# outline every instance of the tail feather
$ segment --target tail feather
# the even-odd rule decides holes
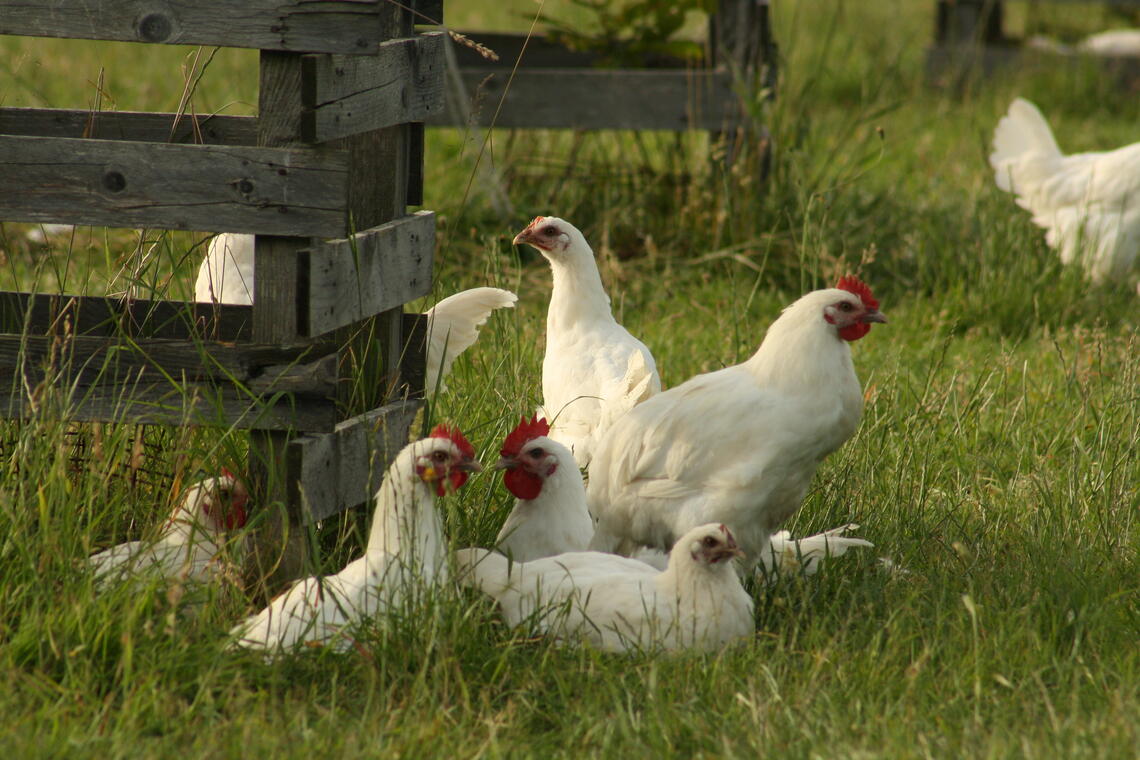
[[[1045,119],[1035,105],[1025,99],[1017,98],[1012,103],[1007,113],[999,122],[994,133],[993,144],[994,150],[988,159],[995,172],[995,182],[1003,191],[1026,195],[1055,172],[1063,156]]]
[[[439,380],[439,390],[447,389],[442,380],[449,372],[452,364],[459,355],[476,341],[479,327],[485,323],[493,310],[514,306],[517,296],[512,292],[496,288],[481,287],[462,291],[442,300],[426,313],[429,333],[426,359],[427,383],[430,388]]]
[[[800,539],[793,539],[787,531],[780,531],[769,538],[769,549],[761,555],[761,561],[765,572],[788,572],[801,567],[804,574],[811,575],[818,571],[819,565],[824,558],[841,556],[851,548],[862,547],[873,547],[872,543],[863,539],[844,535],[850,531],[858,529],[858,524],[848,524],[818,534]]]

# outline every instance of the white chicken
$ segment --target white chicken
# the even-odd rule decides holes
[[[554,217],[538,217],[513,239],[515,244],[527,243],[541,252],[551,265],[553,283],[547,318],[546,345],[542,371],[543,406],[538,413],[552,423],[551,437],[569,447],[580,467],[588,465],[596,444],[610,424],[633,406],[661,391],[661,382],[650,350],[613,319],[609,298],[604,290],[593,252],[581,232],[570,223]]]
[[[480,287],[462,291],[443,299],[424,314],[428,319],[425,378],[428,389],[447,390],[444,381],[455,359],[476,341],[479,327],[483,325],[495,309],[514,306],[518,297],[512,292],[498,288]],[[223,232],[211,239],[206,257],[199,268],[195,288],[195,300],[199,302],[244,305],[252,305],[254,282],[254,236]]]
[[[190,487],[163,527],[161,535],[154,541],[131,541],[98,552],[88,558],[88,564],[94,571],[97,582],[101,588],[110,582],[138,576],[154,578],[161,577],[176,581],[207,582],[223,569],[218,560],[219,551],[226,541],[228,533],[244,527],[247,519],[246,507],[249,495],[245,484],[226,469],[221,476],[205,479]]]
[[[376,508],[365,554],[333,576],[304,578],[271,602],[268,607],[234,627],[231,632],[239,646],[265,651],[268,657],[296,648],[300,644],[346,650],[352,643],[347,629],[365,618],[383,614],[409,599],[414,591],[443,583],[448,577],[442,524],[434,499],[462,486],[471,472],[479,470],[472,447],[457,429],[438,425],[430,437],[408,444],[390,465],[375,498]]]
[[[744,363],[699,376],[641,403],[616,422],[599,445],[589,469],[588,506],[598,525],[590,548],[630,555],[641,545],[667,550],[676,538],[696,526],[712,521],[732,526],[750,568],[764,556],[771,534],[799,507],[819,463],[853,435],[861,418],[863,394],[853,366],[849,342],[863,337],[874,323],[886,322],[869,288],[855,277],[843,277],[835,288],[810,292],[785,309],[769,329],[757,352]]]
[[[1095,284],[1126,277],[1140,250],[1140,142],[1110,152],[1092,152],[1069,155],[1062,154],[1045,119],[1032,103],[1018,97],[995,128],[992,153],[989,158],[998,188],[1015,194],[1018,205],[1032,213],[1034,223],[1045,229],[1047,243],[1058,251],[1063,264],[1080,263]]]
[[[496,469],[505,469],[504,484],[517,499],[496,540],[497,550],[514,561],[523,562],[569,552],[586,551],[594,533],[594,524],[587,508],[584,482],[569,450],[547,436],[549,425],[537,416],[529,421],[524,417],[504,441]],[[850,524],[797,540],[784,530],[770,536],[768,551],[761,555],[761,565],[767,578],[798,570],[807,575],[815,574],[824,558],[841,556],[850,548],[874,546],[866,540],[843,535],[859,526]],[[667,567],[669,554],[659,549],[643,547],[632,556],[661,571]]]
[[[743,588],[731,561],[741,553],[730,531],[722,525],[708,524],[693,529],[682,536],[671,552],[668,567],[662,572],[640,561],[599,552],[573,552],[526,562],[511,562],[502,555],[482,549],[463,549],[456,553],[461,582],[484,591],[498,602],[505,618],[512,627],[529,623],[542,632],[564,641],[584,640],[605,651],[715,649],[733,640],[753,635],[753,601]]]
[[[586,550],[594,531],[593,521],[586,507],[586,496],[582,476],[569,449],[549,437],[549,424],[536,415],[530,422],[524,417],[504,441],[500,453],[502,457],[494,467],[505,470],[504,485],[518,499],[495,540],[498,550],[518,563],[567,552]]]

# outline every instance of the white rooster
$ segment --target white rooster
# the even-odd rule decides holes
[[[504,441],[500,453],[502,457],[494,467],[505,470],[504,485],[518,499],[496,538],[497,550],[517,561],[528,561],[565,552],[586,550],[594,531],[593,521],[587,509],[585,489],[581,474],[569,449],[548,436],[550,428],[547,422],[536,415],[530,422],[524,417]]]
[[[989,158],[998,188],[1015,194],[1018,205],[1032,213],[1034,223],[1045,229],[1047,243],[1058,251],[1063,264],[1078,262],[1096,284],[1125,277],[1140,251],[1140,142],[1112,151],[1065,155],[1061,152],[1045,119],[1032,103],[1018,97],[997,125],[993,140],[994,151]]]
[[[868,287],[854,277],[843,277],[835,288],[810,292],[785,309],[769,329],[757,352],[744,363],[698,376],[635,407],[612,426],[598,448],[589,469],[588,505],[598,524],[591,548],[630,554],[642,545],[667,550],[676,538],[696,526],[713,521],[731,526],[751,567],[762,559],[772,533],[799,507],[819,463],[855,433],[861,416],[864,396],[853,365],[849,343],[866,335],[872,324],[886,321]]]
[[[693,529],[682,536],[672,551],[664,572],[640,561],[599,552],[573,552],[527,562],[511,562],[502,555],[482,549],[462,549],[456,553],[461,582],[484,591],[499,603],[507,623],[515,627],[529,622],[541,632],[563,640],[584,640],[606,651],[712,649],[754,633],[753,601],[743,588],[731,561],[742,554],[729,530],[722,525],[708,524]]]
[[[615,321],[591,248],[578,228],[560,218],[539,216],[513,239],[515,244],[527,243],[541,252],[551,265],[553,283],[547,318],[546,343],[542,374],[543,406],[538,413],[553,423],[551,436],[571,449],[580,467],[588,465],[598,439],[615,419],[643,400],[661,392],[661,382],[650,350]]]
[[[429,389],[447,390],[444,381],[455,359],[476,341],[479,327],[483,325],[495,309],[514,306],[518,297],[510,291],[488,287],[480,287],[462,291],[443,299],[424,314],[428,318],[425,381]],[[254,236],[223,232],[211,239],[206,257],[200,265],[195,286],[195,300],[199,302],[244,305],[252,305],[254,282]]]
[[[98,552],[88,558],[88,564],[94,571],[97,582],[101,587],[112,581],[136,576],[159,577],[180,581],[206,582],[222,569],[217,556],[229,533],[245,526],[247,518],[246,507],[249,496],[246,485],[226,469],[221,477],[206,478],[190,487],[163,527],[161,535],[154,541],[131,541]]]
[[[434,499],[462,486],[471,472],[480,470],[471,445],[457,429],[438,425],[429,437],[410,444],[401,451],[389,467],[375,498],[375,513],[365,554],[333,576],[303,578],[274,600],[265,609],[234,627],[231,633],[241,647],[265,650],[268,657],[304,644],[312,646],[329,645],[341,651],[352,646],[346,630],[364,618],[382,614],[406,600],[412,591],[441,583],[447,580],[446,551],[441,520]]]

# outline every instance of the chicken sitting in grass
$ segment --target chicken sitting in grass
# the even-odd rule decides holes
[[[573,552],[527,562],[511,562],[502,555],[482,549],[466,549],[456,552],[461,581],[495,598],[510,626],[533,625],[542,633],[564,641],[585,641],[605,651],[713,650],[729,642],[753,635],[753,601],[742,587],[732,561],[741,554],[731,533],[723,525],[709,524],[692,529],[680,538],[670,555],[668,566],[663,572],[637,560],[599,552]]]
[[[660,392],[661,384],[654,360],[648,348],[616,321],[601,280],[593,252],[581,232],[570,223],[554,217],[538,217],[513,239],[515,244],[526,243],[539,250],[551,265],[553,283],[546,325],[546,345],[542,373],[543,407],[538,413],[552,423],[551,437],[569,447],[580,467],[587,466],[598,440],[612,422],[638,403]]]
[[[868,286],[853,277],[843,277],[835,288],[810,292],[788,307],[770,327],[758,351],[742,364],[698,376],[635,407],[613,425],[597,449],[589,469],[588,506],[598,525],[590,548],[630,555],[645,546],[667,551],[677,538],[695,527],[713,521],[728,525],[736,536],[750,568],[760,561],[774,532],[800,506],[819,463],[855,433],[862,413],[863,393],[852,363],[850,343],[866,335],[872,324],[886,322]]]
[[[245,484],[226,469],[221,476],[202,480],[190,488],[163,527],[161,535],[154,541],[131,541],[98,552],[87,559],[101,587],[114,580],[132,577],[161,577],[182,582],[206,582],[221,570],[218,555],[230,532],[243,528],[247,518],[246,507],[249,496]]]
[[[271,602],[267,608],[232,628],[238,646],[265,651],[268,658],[295,649],[298,645],[325,646],[344,651],[353,643],[347,630],[362,620],[396,610],[417,591],[445,582],[448,576],[442,521],[434,500],[463,486],[471,472],[480,470],[471,445],[458,429],[438,425],[430,437],[408,444],[390,465],[375,498],[375,512],[365,553],[333,576],[303,578]]]
[[[1111,151],[1065,155],[1060,150],[1046,121],[1038,109],[1029,101],[1017,98],[995,128],[992,153],[989,158],[998,188],[1015,194],[1018,205],[1030,212],[1034,223],[1046,230],[1046,243],[1059,252],[1062,263],[1080,263],[1095,284],[1127,278],[1140,250],[1140,142]]]

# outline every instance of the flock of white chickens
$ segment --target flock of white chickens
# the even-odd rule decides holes
[[[842,277],[835,287],[808,293],[784,309],[753,356],[737,365],[698,376],[663,392],[652,353],[614,319],[591,248],[578,228],[556,217],[538,217],[514,239],[537,248],[548,261],[553,275],[542,376],[543,405],[504,439],[496,468],[516,501],[492,548],[450,549],[436,503],[481,469],[473,447],[457,428],[441,424],[429,437],[409,444],[392,462],[377,495],[366,552],[335,575],[304,578],[232,630],[233,644],[275,656],[303,646],[351,647],[357,625],[397,613],[420,594],[453,582],[477,589],[495,599],[506,622],[563,642],[585,642],[610,651],[712,649],[753,634],[753,603],[741,580],[796,569],[812,574],[821,560],[870,543],[844,535],[852,524],[797,541],[779,528],[801,505],[818,465],[856,433],[864,398],[852,361],[850,345],[886,319],[869,287],[854,277]],[[1037,108],[1018,98],[996,128],[991,162],[999,187],[1015,194],[1066,262],[1079,262],[1095,282],[1122,275],[1133,265],[1140,240],[1140,143],[1109,153],[1063,156]],[[227,472],[191,487],[155,542],[123,544],[89,558],[101,584],[147,574],[208,584],[221,568],[220,546],[245,523],[248,494],[241,479]],[[514,306],[516,295],[496,288],[477,288],[443,299],[429,312],[428,385],[441,387],[453,360],[476,340],[477,330],[495,309]],[[251,303],[253,273],[252,237],[226,234],[214,239],[197,278],[196,296],[201,301]]]

